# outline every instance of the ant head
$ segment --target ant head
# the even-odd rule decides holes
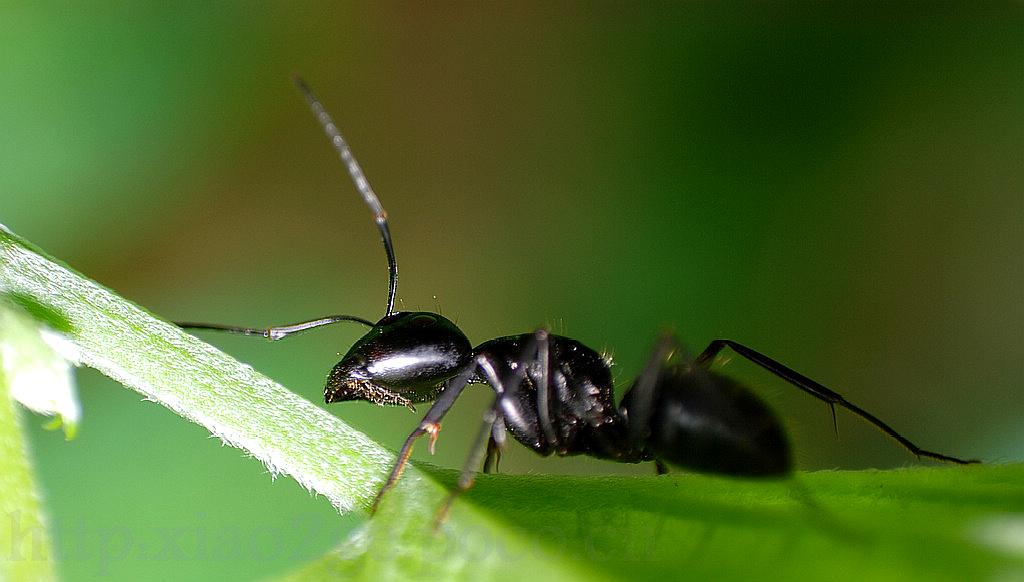
[[[365,400],[380,405],[402,405],[411,407],[411,403],[432,401],[443,387],[444,383],[462,371],[472,358],[472,348],[467,338],[453,322],[435,313],[423,312],[398,312],[385,317],[375,324],[371,330],[354,344],[329,375],[324,392],[326,403],[354,400]]]
[[[472,348],[464,334],[449,320],[435,313],[421,312],[394,312],[398,273],[396,258],[388,224],[387,214],[343,137],[325,109],[307,85],[298,77],[295,82],[306,98],[311,109],[343,161],[356,189],[373,214],[387,256],[389,280],[385,317],[375,324],[369,332],[354,344],[329,375],[324,391],[326,403],[351,400],[364,400],[383,405],[403,405],[411,407],[412,403],[433,400],[443,387],[444,383],[459,373],[472,359]]]

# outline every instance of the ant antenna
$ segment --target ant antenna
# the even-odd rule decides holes
[[[295,84],[305,97],[312,111],[323,128],[346,167],[355,186],[367,205],[373,213],[387,256],[389,272],[389,285],[387,305],[385,316],[391,315],[394,311],[398,275],[396,259],[387,219],[387,214],[352,153],[347,143],[330,116],[307,84],[299,76],[292,76]]]

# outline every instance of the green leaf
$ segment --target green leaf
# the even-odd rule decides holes
[[[0,294],[0,351],[3,355],[3,360],[0,364],[7,379],[10,395],[13,399],[34,412],[55,417],[45,427],[50,430],[63,428],[67,439],[71,441],[75,436],[81,412],[74,384],[72,369],[78,360],[78,350],[63,334],[55,332],[50,324],[55,320],[49,317],[49,313],[28,309],[23,311],[24,301],[4,301],[15,297]]]
[[[293,574],[292,579],[488,579],[509,580],[706,578],[715,579],[886,579],[915,580],[1012,579],[1024,577],[1024,466],[917,467],[906,470],[802,473],[785,482],[737,480],[685,474],[645,478],[482,475],[476,487],[458,500],[438,533],[433,531],[434,518],[456,474],[427,466],[410,467],[374,518],[366,521],[338,550]],[[0,293],[24,295],[65,319],[82,361],[210,430],[215,435],[264,462],[275,473],[288,474],[309,489],[325,496],[341,511],[368,507],[395,455],[331,415],[229,357],[36,252],[15,236],[0,230]]]
[[[686,474],[652,477],[480,476],[478,486],[456,504],[482,513],[487,527],[473,532],[454,525],[439,536],[429,536],[427,520],[436,507],[413,503],[373,519],[358,536],[333,553],[299,571],[289,579],[334,579],[340,574],[360,580],[401,579],[509,579],[557,579],[566,574],[585,579],[842,580],[1013,580],[1024,573],[1024,465],[1005,466],[923,467],[885,471],[828,471],[800,474],[789,482],[747,481]],[[526,547],[505,545],[508,538],[529,541]],[[545,562],[561,566],[557,571],[546,569]]]

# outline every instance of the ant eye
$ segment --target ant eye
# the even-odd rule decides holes
[[[427,327],[435,324],[438,320],[433,316],[425,314],[421,315],[418,315],[411,319],[411,323],[417,326],[422,327]]]

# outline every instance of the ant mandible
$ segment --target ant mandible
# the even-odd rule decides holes
[[[456,485],[437,516],[441,520],[456,497],[470,487],[482,459],[484,472],[495,470],[508,434],[540,455],[587,455],[624,463],[654,462],[659,475],[667,472],[666,463],[695,471],[745,477],[784,477],[794,470],[790,446],[779,419],[759,397],[739,383],[708,368],[725,347],[829,405],[835,426],[835,406],[842,406],[882,431],[916,456],[961,464],[978,463],[919,448],[883,421],[820,384],[761,353],[732,340],[716,339],[694,359],[684,356],[672,336],[662,336],[642,371],[616,407],[609,364],[601,355],[576,340],[539,329],[532,333],[498,337],[473,348],[464,333],[449,319],[432,312],[394,312],[398,268],[385,211],[336,125],[309,87],[299,77],[294,80],[337,151],[360,195],[373,213],[388,260],[389,284],[385,316],[375,323],[353,315],[333,315],[288,325],[262,328],[183,322],[176,323],[183,328],[210,329],[279,340],[293,334],[341,322],[356,322],[371,329],[351,347],[329,374],[323,394],[327,403],[356,400],[413,408],[414,403],[435,401],[414,431],[405,440],[396,462],[370,508],[375,512],[385,493],[397,483],[418,438],[428,434],[432,453],[443,418],[469,383],[488,384],[495,392]]]

